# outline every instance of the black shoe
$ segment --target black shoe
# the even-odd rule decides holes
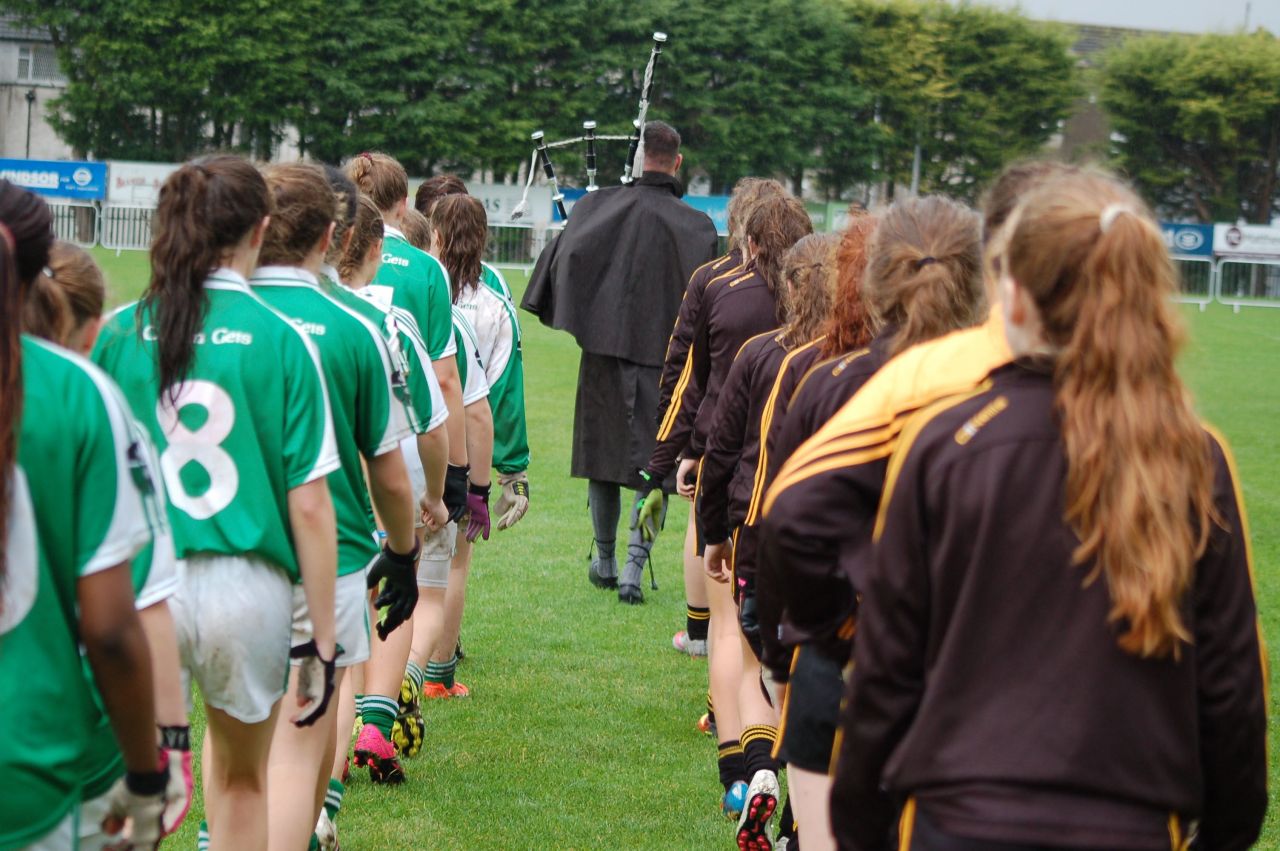
[[[612,574],[602,574],[600,570],[601,562],[597,560],[592,562],[589,568],[589,580],[591,584],[598,588],[608,590],[618,588],[618,581],[616,573],[616,563]]]
[[[644,596],[640,586],[644,569],[643,565],[629,560],[624,569],[623,574],[617,585],[619,602],[636,605],[644,603]]]

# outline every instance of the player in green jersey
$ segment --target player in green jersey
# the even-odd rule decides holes
[[[332,693],[335,668],[334,586],[337,570],[336,523],[326,476],[340,465],[318,353],[303,333],[251,292],[245,278],[255,269],[272,201],[263,177],[246,160],[216,155],[182,166],[162,186],[154,227],[151,283],[141,301],[118,312],[102,329],[93,357],[117,380],[160,451],[179,566],[180,586],[171,601],[184,667],[198,681],[209,721],[203,774],[207,820],[214,844],[224,847],[263,847],[267,842],[266,761],[291,656],[303,666],[299,677],[305,696],[291,719],[303,726],[322,718]],[[302,579],[315,637],[305,647],[291,648],[292,584]]]
[[[42,200],[25,190],[0,179],[0,399],[0,580],[0,725],[9,733],[0,740],[0,771],[6,779],[5,795],[0,796],[0,848],[64,849],[77,847],[76,823],[83,781],[83,761],[99,718],[105,711],[123,753],[127,773],[112,791],[107,812],[117,824],[130,817],[135,847],[151,848],[160,840],[168,774],[159,766],[148,643],[134,606],[130,559],[151,540],[153,522],[161,516],[149,483],[143,448],[133,440],[128,414],[113,384],[98,370],[69,352],[19,333],[25,297],[47,259],[52,239],[52,215]],[[23,736],[33,706],[56,706],[67,722],[56,736]],[[81,646],[98,687],[90,689],[81,659]]]
[[[502,494],[498,503],[498,529],[507,529],[522,518],[529,506],[527,470],[530,461],[525,415],[521,337],[514,307],[509,300],[482,283],[483,267],[480,258],[487,240],[487,218],[482,203],[467,195],[450,195],[438,201],[432,211],[433,248],[449,272],[455,306],[465,314],[476,332],[479,354],[490,389],[489,399],[494,425],[493,463],[498,473]]]
[[[153,531],[154,539],[131,560],[136,607],[150,646],[157,719],[174,798],[164,815],[165,833],[174,832],[185,816],[193,793],[192,760],[185,696],[173,622],[167,601],[177,587],[177,575],[171,535],[163,518],[164,493],[155,452],[143,429],[130,418],[130,439],[138,445],[156,493],[153,503],[157,509]],[[102,273],[87,251],[66,242],[56,242],[43,272],[36,277],[22,320],[26,331],[85,356],[91,351],[101,324],[106,291]],[[102,716],[93,731],[89,754],[85,758],[79,837],[81,851],[93,851],[120,843],[122,837],[116,832],[106,832],[101,825],[110,806],[111,789],[125,773],[124,761],[108,719]]]
[[[429,178],[419,185],[415,195],[415,208],[430,221],[436,204],[447,196],[459,195],[470,196],[465,184],[457,175],[443,174]],[[514,305],[512,293],[503,275],[495,266],[482,261],[480,279],[485,286]]]
[[[409,312],[420,328],[449,410],[450,465],[447,475],[446,500],[452,520],[457,521],[466,512],[467,446],[461,387],[453,355],[455,351],[452,333],[448,276],[437,260],[409,243],[400,228],[408,205],[408,178],[403,166],[393,158],[381,153],[362,153],[348,162],[346,169],[348,176],[378,207],[384,219],[385,230],[382,263],[369,289],[383,306],[393,305]]]
[[[411,434],[403,385],[403,375],[393,370],[389,352],[378,328],[320,289],[318,274],[333,235],[336,198],[320,167],[303,164],[269,166],[264,173],[274,201],[274,210],[251,286],[256,294],[307,333],[319,352],[334,416],[334,433],[342,466],[328,476],[338,530],[338,580],[335,596],[336,638],[344,653],[338,658],[338,682],[344,669],[369,658],[369,623],[365,576],[371,585],[386,583],[377,603],[386,610],[377,630],[383,640],[411,615],[418,596],[415,575],[418,545],[414,532],[415,504],[399,443]],[[273,813],[270,829],[272,847],[295,848],[306,844],[323,806],[336,738],[336,709],[332,707],[321,722],[302,730],[286,722],[277,724],[269,776]],[[300,646],[312,638],[305,600],[295,586],[293,645]],[[375,748],[359,741],[356,760],[368,759],[374,772],[381,771],[382,761]],[[386,532],[386,542],[379,554],[370,511],[370,498]],[[381,750],[389,753],[391,712]],[[378,729],[370,723],[366,735],[379,739]]]

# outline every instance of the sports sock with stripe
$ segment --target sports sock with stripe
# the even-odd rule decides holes
[[[457,657],[453,656],[448,662],[440,662],[428,661],[426,672],[426,682],[439,683],[447,689],[454,687],[457,662]]]
[[[335,820],[341,808],[342,800],[345,793],[345,786],[340,780],[333,778],[329,778],[324,803],[324,809],[331,820]]]
[[[211,842],[207,821],[202,820],[199,826],[197,837],[197,851],[209,851]]]
[[[718,743],[718,765],[720,782],[726,791],[737,781],[745,782],[748,778],[743,750],[739,740],[729,740]]]
[[[747,773],[748,777],[753,777],[759,770],[771,770],[776,774],[779,770],[779,761],[772,755],[777,735],[777,728],[770,725],[749,725],[743,731],[741,739]]]
[[[397,699],[378,695],[365,695],[361,713],[364,723],[374,725],[386,738],[390,739],[398,708]]]
[[[687,604],[687,614],[686,631],[690,640],[707,640],[709,631],[710,609],[706,607],[697,607]]]
[[[420,666],[411,660],[407,663],[406,674],[420,691],[426,676],[426,671]]]

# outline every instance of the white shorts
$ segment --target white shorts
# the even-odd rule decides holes
[[[425,533],[425,539],[420,553],[417,571],[417,580],[420,588],[447,588],[450,565],[456,548],[457,530],[457,523],[451,520],[446,526],[434,533]]]
[[[178,564],[179,588],[169,602],[177,633],[185,680],[192,676],[199,685],[205,702],[247,725],[265,721],[285,692],[293,608],[292,583],[284,570],[254,556],[191,556]]]
[[[142,611],[169,598],[178,590],[178,569],[171,534],[166,527],[155,537],[151,551],[151,560],[147,578],[135,601],[136,611]]]
[[[366,574],[364,570],[338,577],[335,584],[335,635],[337,644],[343,648],[343,653],[336,658],[336,667],[345,668],[368,661],[370,653],[370,632],[368,591],[366,587]],[[294,585],[293,590],[293,614],[291,647],[305,644],[314,637],[303,585]]]
[[[122,839],[121,833],[109,834],[102,829],[102,822],[108,813],[111,790],[96,798],[82,802],[79,815],[79,851],[99,851],[119,844]]]
[[[54,828],[47,834],[26,847],[22,851],[64,851],[79,847],[87,847],[77,845],[78,824],[80,816],[80,808],[74,806],[69,814]]]
[[[417,436],[413,435],[402,440],[400,445],[402,454],[405,462],[415,500],[415,504],[426,496],[426,483],[425,472],[418,453]]]

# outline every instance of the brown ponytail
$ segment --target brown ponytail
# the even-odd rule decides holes
[[[355,220],[360,192],[353,182],[337,167],[327,164],[323,166],[325,175],[336,201],[335,228],[331,244],[324,261],[331,266],[338,267],[345,249],[347,237]]]
[[[938,195],[897,201],[881,218],[871,243],[863,293],[869,309],[879,324],[897,328],[889,347],[890,354],[973,323],[986,312],[981,266],[980,222],[977,214],[963,205]]]
[[[1055,180],[1029,195],[1011,222],[1004,266],[1037,305],[1047,343],[1057,348],[1054,381],[1067,462],[1066,518],[1079,536],[1075,562],[1094,565],[1086,581],[1105,575],[1112,604],[1109,620],[1120,628],[1119,647],[1140,657],[1179,657],[1181,644],[1192,639],[1180,612],[1198,557],[1204,552],[1215,513],[1212,502],[1212,472],[1208,443],[1174,363],[1184,335],[1173,304],[1177,278],[1160,232],[1144,202],[1119,182],[1101,174],[1080,174]]]
[[[407,173],[401,164],[387,154],[376,152],[364,152],[352,158],[345,167],[347,175],[363,193],[369,196],[384,214],[392,210],[398,203],[408,198],[408,182]]]
[[[812,232],[812,222],[802,203],[798,199],[788,196],[774,196],[762,200],[756,207],[747,221],[745,232],[747,237],[754,242],[757,254],[752,261],[753,268],[764,280],[775,295],[780,292],[782,281],[782,266],[785,253],[799,240]]]
[[[784,256],[783,272],[786,283],[784,301],[786,320],[784,331],[787,349],[803,345],[817,337],[828,320],[831,311],[833,278],[831,270],[839,237],[833,234],[810,234],[797,242]]]
[[[27,333],[42,337],[67,347],[73,336],[92,320],[101,317],[105,303],[105,284],[101,270],[87,251],[68,242],[57,241],[52,248],[46,270],[37,276],[32,290],[27,299],[24,326]]]
[[[736,182],[727,205],[727,223],[730,245],[745,254],[747,249],[746,225],[752,214],[762,201],[771,198],[781,198],[789,196],[786,188],[778,181],[773,179],[750,177],[743,177]]]
[[[820,358],[827,359],[847,353],[866,345],[872,337],[872,324],[862,294],[862,284],[867,264],[867,248],[878,221],[876,217],[866,212],[852,214],[836,249],[832,273],[834,277],[832,311],[824,330],[825,338],[821,346]]]
[[[384,238],[384,225],[381,213],[373,202],[367,196],[359,195],[357,202],[356,214],[350,229],[350,236],[338,265],[339,274],[343,283],[351,285],[355,274],[362,267],[371,248]]]
[[[265,234],[259,261],[261,265],[300,265],[323,238],[338,215],[338,201],[321,168],[311,164],[293,163],[268,166],[262,173],[272,197],[271,220]]]
[[[436,202],[431,215],[431,226],[440,233],[439,259],[449,273],[452,299],[456,303],[462,290],[479,284],[482,272],[481,264],[488,237],[487,216],[482,203],[471,196],[454,194],[440,199]]]
[[[248,235],[271,211],[271,198],[262,175],[248,161],[230,155],[217,155],[188,163],[169,176],[161,188],[150,253],[152,270],[150,284],[140,301],[139,321],[147,315],[156,328],[159,394],[175,396],[195,357],[195,337],[202,324],[208,304],[203,282],[229,251]]]
[[[0,178],[0,589],[3,589],[8,567],[7,563],[8,523],[12,498],[12,471],[16,464],[24,396],[21,337],[22,308],[29,286],[46,263],[53,240],[52,216],[48,207],[38,196]],[[4,597],[0,594],[0,611]]]

